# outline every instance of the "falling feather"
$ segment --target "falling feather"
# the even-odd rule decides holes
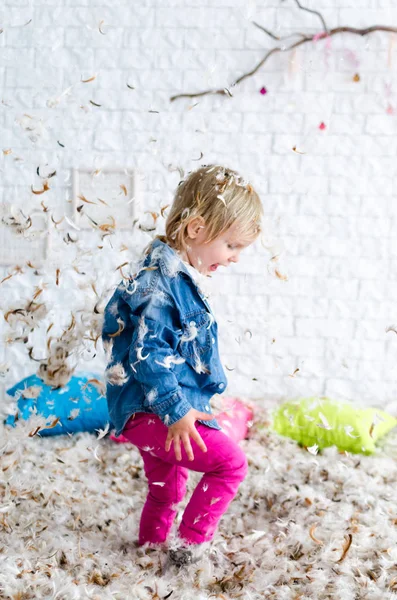
[[[168,369],[170,369],[172,364],[182,364],[186,361],[185,360],[182,356],[170,355],[169,355],[164,358],[164,361],[159,361],[155,360],[155,363]]]
[[[329,430],[333,429],[332,428],[329,424],[325,416],[320,412],[319,413],[319,417],[321,421],[321,424],[319,423],[316,424],[317,426],[318,427]]]
[[[109,431],[110,423],[108,422],[105,427],[104,429],[95,429],[97,430],[94,430],[98,432],[97,441],[98,441],[105,437]]]

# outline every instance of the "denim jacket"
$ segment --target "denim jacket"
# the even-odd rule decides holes
[[[109,360],[106,371],[106,393],[110,418],[118,436],[128,420],[135,412],[156,413],[166,425],[171,425],[183,417],[192,408],[212,414],[209,401],[213,395],[222,393],[228,384],[219,356],[217,324],[206,298],[194,276],[195,270],[184,262],[175,250],[159,239],[155,238],[146,257],[142,258],[134,277],[120,283],[105,308],[102,335],[103,345]],[[215,418],[208,421],[199,421],[211,428],[221,429]]]

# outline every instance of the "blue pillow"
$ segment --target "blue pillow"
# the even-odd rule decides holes
[[[22,380],[11,388],[6,393],[13,397],[17,404],[18,419],[28,420],[33,412],[40,416],[49,417],[46,421],[46,425],[51,425],[58,418],[56,425],[50,428],[39,430],[38,435],[43,436],[80,432],[82,431],[93,432],[98,429],[104,429],[109,422],[109,431],[112,427],[105,395],[105,387],[97,373],[85,373],[73,376],[65,386],[57,389],[47,385],[36,375],[32,375]],[[16,420],[16,414],[11,414],[4,422],[8,425],[15,426]],[[90,383],[86,383],[90,380],[96,380]]]

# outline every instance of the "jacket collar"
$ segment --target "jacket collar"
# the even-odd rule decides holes
[[[169,276],[175,276],[177,272],[184,272],[194,283],[204,303],[210,312],[212,312],[207,300],[209,296],[209,287],[207,277],[192,266],[184,261],[182,259],[178,252],[156,237],[152,243],[150,254],[150,262],[158,260],[160,266],[163,272]]]

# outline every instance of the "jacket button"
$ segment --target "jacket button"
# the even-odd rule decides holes
[[[216,343],[215,342],[215,340],[213,337],[212,339],[212,344]]]
[[[206,405],[205,408],[205,410],[209,411],[210,409],[208,405]]]
[[[224,384],[222,383],[220,383],[218,387],[220,388],[218,389],[223,389],[224,388]]]
[[[190,322],[190,326],[195,326],[196,324],[196,322],[192,321]]]

